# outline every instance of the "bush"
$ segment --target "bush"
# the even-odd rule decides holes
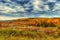
[[[42,21],[41,26],[46,27],[56,27],[56,24],[44,22],[43,23]]]
[[[49,25],[48,23],[44,22],[43,23],[42,21],[41,26],[46,27],[50,26]]]

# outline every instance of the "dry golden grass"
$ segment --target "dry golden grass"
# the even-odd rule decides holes
[[[40,31],[36,30],[38,31],[34,30],[25,30],[23,31],[19,30],[12,28],[14,29],[10,28],[12,29],[8,28],[9,29],[4,28],[6,29],[0,29],[0,40],[60,40],[60,30],[59,32],[60,29],[56,28],[58,29],[53,29],[57,31],[56,32],[55,34],[53,30],[50,32],[48,32],[52,29],[50,27],[48,31],[46,27],[45,30],[47,30],[47,32],[45,31]]]
[[[27,19],[22,19],[10,21],[0,22],[0,40],[60,40],[60,18],[29,18]]]

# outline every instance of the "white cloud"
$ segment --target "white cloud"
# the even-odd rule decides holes
[[[4,16],[0,16],[0,20],[8,20],[19,19],[19,17],[12,17]]]
[[[19,6],[15,7],[17,8],[13,8],[6,6],[1,6],[0,4],[0,12],[7,13],[18,12],[16,11],[24,12],[24,8],[23,8]]]
[[[43,2],[38,0],[34,0],[33,4],[34,6],[34,10],[41,10],[39,6],[43,4]]]
[[[11,6],[6,6],[7,4],[0,3],[0,12],[5,13],[10,13],[20,11],[20,12],[24,12],[25,11],[23,7],[22,6],[18,6],[17,4],[17,6],[13,4],[8,4]],[[14,7],[13,8],[13,6],[14,6]]]
[[[0,4],[0,12],[7,13],[16,12],[16,10],[6,6],[1,6]]]
[[[58,3],[56,3],[54,7],[53,11],[56,10],[60,9],[60,4]]]
[[[38,11],[42,11],[45,10],[43,11],[50,10],[48,5],[44,5],[46,2],[44,2],[41,0],[34,0],[33,4],[34,6],[34,10]],[[40,6],[43,6],[44,8],[45,9],[40,8]]]
[[[30,13],[31,15],[26,14],[28,13],[18,14],[17,11],[21,12],[25,12],[25,10],[22,6],[17,4],[16,6],[14,1],[12,4],[8,4],[11,6],[6,6],[6,4],[0,3],[0,12],[8,14],[14,12],[14,14],[11,15],[16,17],[11,17],[10,15],[10,17],[6,15],[7,16],[1,16],[0,14],[0,20],[10,20],[23,18],[29,18],[34,17],[32,18],[37,17],[41,18],[39,17],[44,18],[49,18],[56,17],[60,17],[60,16],[56,15],[51,14],[53,15],[42,14],[41,16],[40,13],[38,13],[36,14],[40,14],[38,15],[34,14],[33,16],[33,13]],[[32,0],[34,8],[35,11],[33,11],[34,13],[36,11],[37,12],[37,11],[41,11],[46,10],[44,11],[49,10],[50,10],[48,5],[44,5],[44,3],[47,3],[42,1],[42,0],[34,0],[34,3]],[[58,3],[57,3],[54,8],[54,10],[56,10],[60,8],[60,4]],[[55,2],[57,0],[48,0],[48,2]],[[40,6],[44,6],[44,9],[40,8]],[[9,0],[7,0],[7,2],[12,2]],[[26,6],[30,6],[28,5],[26,4]],[[12,7],[13,5],[14,7],[15,8]],[[17,13],[15,13],[15,12],[16,12]],[[51,11],[51,13],[52,13],[52,12]],[[58,15],[58,12],[57,13]],[[50,14],[50,13],[49,12],[49,14]]]
[[[48,2],[56,2],[58,0],[48,0]]]
[[[16,11],[25,12],[24,8],[21,6],[16,6],[15,9]]]

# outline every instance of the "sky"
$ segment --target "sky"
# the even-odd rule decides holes
[[[60,0],[0,0],[0,20],[10,20],[24,18],[49,18],[60,17]]]

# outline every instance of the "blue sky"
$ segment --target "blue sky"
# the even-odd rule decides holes
[[[23,18],[49,18],[60,17],[60,0],[0,0],[0,20],[9,20]]]

